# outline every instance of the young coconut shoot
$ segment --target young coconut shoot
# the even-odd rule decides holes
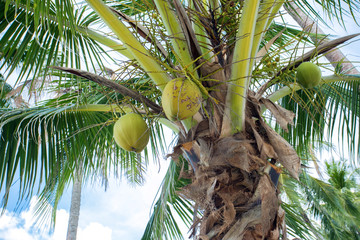
[[[234,133],[242,130],[245,122],[245,110],[248,86],[251,78],[251,72],[249,68],[251,60],[254,56],[251,55],[251,48],[252,50],[256,21],[259,9],[260,0],[255,0],[253,1],[245,1],[245,5],[244,5],[237,35],[237,41],[235,46],[233,59],[231,68],[232,68],[230,79],[228,83],[228,89],[226,101],[226,105],[221,134],[223,137],[228,136]]]

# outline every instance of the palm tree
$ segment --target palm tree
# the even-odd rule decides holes
[[[326,173],[328,180],[324,180],[318,179],[308,174],[303,174],[301,182],[295,182],[290,179],[284,183],[284,189],[289,200],[284,206],[286,208],[293,205],[297,211],[288,212],[292,217],[297,217],[306,222],[306,218],[308,219],[312,218],[314,222],[318,222],[320,225],[318,231],[314,235],[322,239],[359,239],[359,222],[358,218],[360,209],[359,198],[358,183],[356,182],[359,172],[348,166],[345,161],[336,161],[332,160],[332,162],[325,162],[326,166]],[[304,233],[301,230],[301,225],[295,225],[294,229],[300,236]],[[296,194],[291,188],[296,189]],[[301,216],[296,216],[297,214]]]
[[[301,172],[301,162],[310,158],[309,149],[321,146],[326,139],[325,132],[337,133],[350,140],[349,151],[355,157],[359,152],[358,126],[359,114],[359,76],[338,74],[323,77],[320,85],[307,89],[297,82],[295,74],[298,66],[306,60],[320,64],[321,55],[358,35],[353,35],[318,44],[310,39],[307,33],[273,21],[281,7],[290,3],[276,0],[216,1],[200,1],[182,2],[175,0],[104,2],[100,0],[88,0],[83,4],[67,1],[32,1],[0,1],[1,7],[0,30],[2,34],[0,49],[2,65],[11,74],[21,63],[18,83],[31,77],[27,84],[54,94],[31,108],[1,109],[0,159],[4,159],[0,167],[0,183],[6,192],[2,203],[5,207],[15,176],[19,175],[21,189],[19,197],[23,199],[35,190],[35,183],[40,183],[41,203],[50,202],[55,209],[64,189],[76,175],[76,169],[82,169],[83,181],[101,175],[106,179],[110,171],[125,174],[131,182],[140,183],[148,161],[148,151],[155,153],[162,149],[162,125],[167,126],[178,134],[178,142],[170,156],[172,160],[144,235],[142,239],[181,239],[182,235],[174,217],[175,212],[190,227],[192,236],[202,239],[278,239],[286,236],[286,225],[294,236],[302,235],[309,238],[319,233],[311,222],[299,225],[306,214],[291,219],[297,204],[280,204],[280,191],[282,184],[304,178],[307,174]],[[150,147],[139,155],[114,146],[112,125],[117,119],[128,112],[140,113],[150,127]],[[165,86],[174,79],[189,84],[201,93],[201,106],[191,118],[169,117],[160,105],[166,103],[162,96]],[[325,11],[339,17],[345,4],[355,11],[359,3],[348,1],[341,2],[328,0]],[[118,70],[112,71],[105,64],[110,61]],[[47,213],[45,204],[39,204],[40,213]],[[304,226],[301,232],[295,231],[297,226]]]
[[[67,235],[66,239],[69,240],[75,240],[77,235],[78,224],[80,215],[81,195],[82,185],[82,175],[80,171],[81,170],[76,169],[75,172],[76,173],[73,182],[71,198],[69,219],[68,224]]]

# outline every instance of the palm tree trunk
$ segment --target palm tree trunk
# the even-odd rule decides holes
[[[329,41],[326,36],[326,35],[316,22],[314,21],[305,13],[293,2],[289,1],[287,6],[286,3],[284,6],[286,10],[299,25],[306,31],[316,35],[311,36],[312,40],[316,43],[320,41],[323,42]],[[355,67],[337,47],[328,52],[325,56],[330,63],[331,63],[334,68],[337,67],[338,63],[341,63],[341,68],[342,66],[341,72],[348,74],[360,74],[360,73]],[[325,36],[322,38],[317,38],[317,34]]]
[[[67,235],[67,240],[76,240],[78,224],[80,211],[81,193],[82,183],[81,178],[81,174],[80,174],[76,176],[75,175],[73,186],[71,200],[70,214],[69,217]]]
[[[204,121],[190,131],[190,136],[180,137],[179,144],[183,157],[189,162],[188,167],[183,168],[181,176],[192,179],[191,184],[185,186],[180,192],[183,197],[195,202],[201,213],[201,217],[196,217],[192,227],[192,236],[197,235],[197,239],[204,240],[258,240],[262,239],[275,240],[279,239],[280,235],[286,235],[284,212],[280,206],[278,183],[280,169],[274,165],[277,161],[287,169],[292,176],[298,179],[300,168],[300,160],[295,151],[283,138],[268,126],[261,116],[259,110],[260,103],[250,93],[247,103],[247,115],[244,131],[225,138],[214,139],[209,130],[204,126],[209,126],[214,123]]]

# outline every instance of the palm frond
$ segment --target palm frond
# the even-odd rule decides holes
[[[358,200],[355,194],[350,191],[346,191],[346,188],[340,190],[330,184],[315,178],[305,173],[302,181],[302,185],[309,207],[309,209],[315,218],[321,220],[322,226],[325,236],[329,239],[358,239],[360,230],[358,221],[359,205],[357,204]]]
[[[39,1],[39,6],[32,2],[28,5],[20,3],[19,5],[11,1],[6,2],[0,0],[0,8],[5,10],[0,11],[0,31],[2,35],[0,42],[0,52],[1,62],[0,69],[5,69],[8,76],[20,67],[17,82],[18,83],[23,79],[35,79],[42,76],[46,76],[49,70],[45,67],[52,65],[59,66],[71,66],[79,68],[84,66],[89,69],[95,69],[103,66],[104,57],[109,57],[101,46],[85,34],[74,30],[78,28],[86,28],[94,20],[84,14],[85,9],[77,9],[68,1],[64,1],[63,9],[58,7],[59,3],[54,4],[52,1]],[[42,12],[38,7],[41,6]]]
[[[148,155],[146,150],[143,157],[114,147],[112,123],[116,118],[112,113],[76,111],[71,105],[64,107],[41,107],[26,109],[1,109],[0,114],[1,121],[0,146],[0,156],[3,160],[0,169],[1,174],[0,187],[5,187],[5,194],[2,205],[6,206],[10,190],[14,181],[19,180],[20,185],[19,200],[25,199],[35,193],[39,193],[44,186],[40,183],[44,183],[47,189],[52,190],[59,184],[63,185],[70,180],[70,174],[81,162],[85,178],[98,174],[106,178],[112,172],[125,176],[132,183],[142,183],[143,174],[148,163]],[[152,141],[151,149],[156,149],[163,143],[158,141]],[[64,183],[57,182],[62,175],[67,176]],[[160,131],[151,136],[158,138],[163,137]],[[162,129],[158,123],[152,123],[157,130]]]
[[[164,179],[159,193],[159,197],[154,206],[151,216],[144,233],[142,239],[146,240],[157,239],[184,239],[181,229],[179,227],[177,218],[179,219],[189,227],[191,224],[193,213],[193,208],[190,202],[180,197],[177,192],[182,187],[186,185],[187,181],[181,178],[180,173],[182,170],[180,166],[175,162],[171,160],[168,170]]]
[[[343,153],[345,151],[349,151],[349,156],[355,164],[359,153],[359,137],[356,135],[359,131],[358,127],[360,102],[358,95],[359,85],[358,77],[354,76],[353,81],[348,76],[344,76],[344,81],[335,82],[321,85],[311,90],[302,90],[294,92],[280,100],[280,104],[287,109],[297,113],[296,122],[290,129],[288,133],[283,132],[285,138],[295,146],[297,146],[298,152],[304,154],[303,156],[306,160],[309,147],[319,149],[322,142],[332,142],[337,141],[340,146],[348,146],[348,148],[341,147],[339,150]],[[337,139],[332,136],[338,136]]]
[[[318,9],[320,6],[330,20],[336,20],[345,27],[344,20],[344,16],[351,16],[355,23],[359,24],[357,16],[355,15],[359,13],[360,5],[358,1],[346,0],[315,0],[315,6],[308,1],[302,0],[293,0],[294,3],[300,8],[308,15],[312,17],[321,21],[322,23],[327,24],[327,22],[320,15],[317,9]]]
[[[301,190],[301,186],[299,186],[299,182],[285,174],[281,174],[281,183],[280,187],[282,194],[282,198],[284,202],[281,205],[285,212],[287,230],[289,234],[295,237],[299,237],[303,239],[315,239],[313,238],[321,239],[322,234],[318,225],[315,223],[307,216],[307,211],[303,208],[306,206],[306,202],[304,198]]]

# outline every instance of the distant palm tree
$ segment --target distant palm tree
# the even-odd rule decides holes
[[[289,200],[285,207],[292,207],[295,211],[290,211],[289,215],[293,218],[303,219],[305,223],[311,219],[319,224],[319,230],[313,234],[322,239],[359,239],[360,227],[358,215],[360,214],[359,193],[359,184],[356,180],[359,176],[359,169],[353,170],[353,168],[347,166],[344,161],[330,162],[326,162],[326,178],[329,180],[321,180],[307,174],[304,174],[300,182],[296,182],[290,179],[284,183],[284,190]],[[307,224],[299,225],[293,228],[299,236],[304,237],[301,228]],[[296,191],[290,189],[297,189]]]
[[[71,203],[69,217],[67,233],[67,240],[75,240],[77,236],[77,232],[79,219],[80,215],[80,211],[82,187],[82,175],[80,171],[76,171],[75,169],[75,173],[77,173],[74,178],[73,182],[71,199]]]
[[[2,206],[6,205],[14,179],[19,177],[21,189],[19,199],[25,199],[29,194],[40,193],[39,213],[46,218],[48,201],[53,208],[52,215],[54,220],[57,205],[66,186],[77,177],[76,171],[81,169],[83,182],[92,178],[102,177],[106,180],[110,173],[125,175],[131,183],[141,183],[148,163],[150,149],[153,154],[164,153],[164,137],[162,126],[167,126],[177,134],[178,142],[169,155],[172,159],[143,239],[183,239],[174,216],[176,213],[190,228],[190,235],[202,239],[273,239],[286,238],[287,232],[295,237],[311,238],[323,234],[301,206],[301,202],[280,201],[280,190],[285,194],[295,194],[297,189],[286,187],[298,184],[309,176],[306,171],[301,172],[301,162],[307,163],[311,156],[309,149],[322,146],[327,139],[326,134],[338,134],[349,143],[349,151],[355,160],[359,153],[359,82],[360,76],[339,74],[323,76],[320,85],[305,89],[296,79],[297,68],[302,62],[311,61],[325,68],[319,57],[357,35],[344,37],[321,44],[312,41],[308,33],[274,21],[281,7],[292,2],[275,0],[205,1],[196,0],[187,2],[159,0],[149,1],[114,1],[88,0],[83,3],[33,0],[35,1],[0,1],[0,30],[1,34],[0,47],[2,66],[10,74],[19,68],[18,84],[22,84],[23,79],[34,79],[25,83],[31,91],[47,93],[46,99],[28,108],[0,109],[0,160],[0,183],[5,192]],[[113,140],[113,124],[120,117],[130,112],[140,113],[150,127],[150,146],[141,153],[129,152],[117,147]],[[162,95],[165,87],[174,78],[182,84],[188,83],[201,94],[201,101],[190,104],[201,105],[194,115],[186,119],[179,119],[179,115],[164,114],[163,106],[171,101]],[[322,1],[323,10],[340,20],[345,6],[356,12],[360,4],[355,1],[328,1]],[[307,7],[307,1],[294,1]],[[172,105],[173,110],[182,102]]]

